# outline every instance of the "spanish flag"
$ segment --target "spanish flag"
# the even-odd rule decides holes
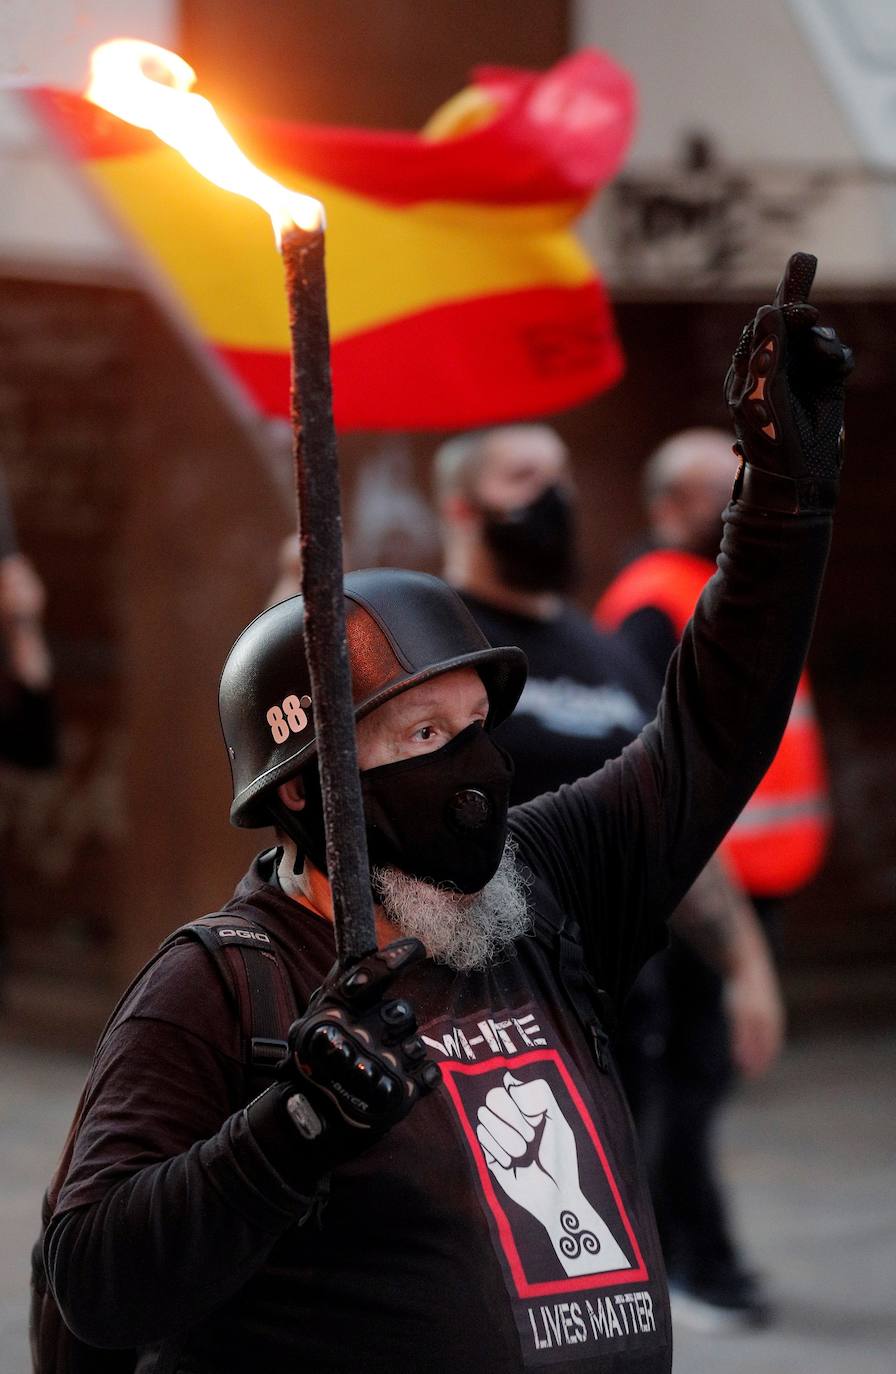
[[[227,119],[236,141],[256,164],[286,186],[320,198],[326,208],[329,305],[336,422],[342,430],[463,427],[555,412],[587,399],[617,381],[623,366],[606,292],[571,227],[589,199],[620,165],[634,122],[634,90],[630,77],[604,54],[584,50],[542,74],[493,67],[476,71],[472,85],[435,114],[420,134]],[[34,109],[63,142],[136,240],[172,283],[201,335],[221,355],[264,413],[286,416],[289,408],[289,344],[282,267],[267,216],[248,201],[213,186],[153,135],[126,123],[72,93],[43,88],[28,92]]]

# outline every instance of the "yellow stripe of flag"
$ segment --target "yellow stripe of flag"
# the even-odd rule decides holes
[[[529,206],[498,207],[436,201],[390,206],[303,175],[297,186],[295,168],[266,168],[281,182],[321,199],[326,206],[329,308],[332,336],[337,339],[440,304],[540,286],[578,286],[593,277],[593,265],[570,231],[570,222],[581,206],[567,202]],[[109,198],[117,212],[165,269],[201,330],[223,347],[276,350],[289,347],[281,263],[268,217],[254,205],[205,181],[173,150],[163,148],[145,155],[98,159],[88,164],[90,176]]]

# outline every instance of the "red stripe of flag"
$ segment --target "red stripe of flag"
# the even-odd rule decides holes
[[[635,108],[634,86],[628,74],[603,53],[586,51],[571,56],[544,74],[487,68],[475,73],[475,83],[500,100],[500,110],[486,125],[456,138],[431,140],[414,133],[298,124],[227,116],[225,123],[241,148],[264,168],[277,168],[281,177],[295,169],[295,189],[300,191],[302,174],[393,204],[430,200],[449,200],[488,204],[529,204],[586,199],[617,171],[631,135]],[[77,158],[88,160],[151,152],[159,147],[156,136],[124,122],[71,93],[37,88],[29,96]]]
[[[577,288],[540,288],[445,304],[333,342],[334,415],[340,430],[392,428],[397,413],[404,429],[464,427],[545,414],[577,404],[618,381],[624,366],[607,297],[599,283],[589,282]],[[289,359],[285,354],[263,351],[220,349],[221,354],[268,413],[288,415]],[[349,408],[340,405],[342,395],[350,398]]]

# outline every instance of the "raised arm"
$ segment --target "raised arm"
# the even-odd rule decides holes
[[[773,304],[762,308],[743,334],[725,385],[742,460],[728,510],[716,574],[707,585],[670,663],[657,717],[621,755],[597,774],[512,812],[512,825],[526,860],[537,876],[545,876],[583,928],[588,949],[602,984],[622,996],[641,964],[662,941],[659,923],[667,918],[711,856],[768,767],[783,733],[811,634],[829,544],[831,516],[840,474],[843,391],[852,358],[831,330],[817,326],[817,313],[806,302],[815,261],[800,253],[791,259]]]

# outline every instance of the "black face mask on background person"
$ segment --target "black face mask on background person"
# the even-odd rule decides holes
[[[578,578],[579,564],[576,548],[576,525],[572,499],[565,489],[551,484],[534,502],[511,511],[499,513],[488,507],[482,507],[484,540],[495,561],[500,576],[507,585],[524,591],[565,593],[572,590]]]
[[[478,892],[495,874],[502,858],[507,832],[507,812],[513,765],[508,753],[495,744],[480,723],[473,723],[440,749],[360,772],[370,867],[395,867],[416,878],[466,893]],[[300,871],[306,854],[323,873],[327,873],[322,798],[318,771],[316,765],[303,771],[306,805],[301,812],[290,812],[278,803],[275,819],[299,845],[295,871]]]

